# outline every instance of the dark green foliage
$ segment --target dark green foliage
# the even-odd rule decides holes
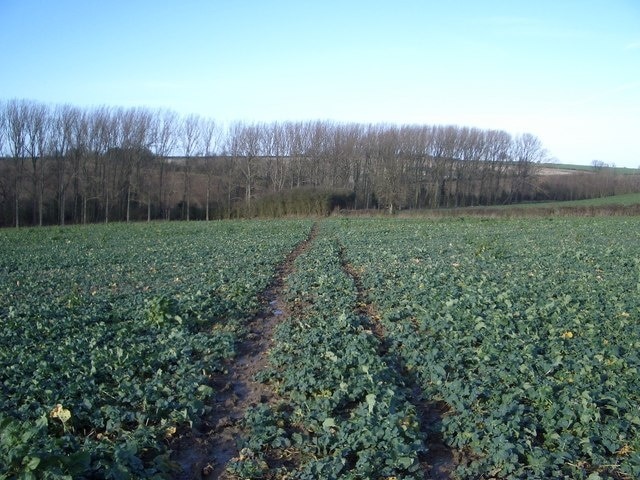
[[[259,293],[270,283],[276,265],[308,232],[310,222],[224,222],[210,223],[93,226],[89,228],[57,228],[0,232],[0,431],[0,478],[167,478],[176,473],[169,461],[168,446],[173,432],[198,424],[214,392],[209,384],[211,374],[224,369],[223,361],[233,358],[238,335],[243,332],[245,320],[257,310]]]
[[[640,221],[636,218],[425,221],[393,219],[325,219],[311,248],[296,260],[294,272],[286,280],[286,300],[293,314],[277,327],[268,369],[258,376],[276,390],[278,402],[249,409],[240,453],[227,468],[242,478],[423,478],[419,457],[425,449],[425,438],[406,380],[414,377],[425,399],[450,406],[439,427],[447,445],[463,453],[457,478],[537,478],[623,479],[640,477],[640,325]],[[175,428],[186,430],[199,422],[213,393],[208,376],[234,357],[237,338],[244,330],[244,320],[259,308],[258,295],[268,285],[276,265],[309,232],[309,221],[276,221],[141,225],[9,231],[0,231],[0,478],[168,478],[176,473],[166,450]],[[384,343],[373,331],[373,321],[357,308],[359,297],[353,278],[345,272],[343,261],[351,263],[384,328]]]
[[[378,305],[387,333],[428,397],[447,403],[452,410],[443,419],[443,438],[454,448],[471,453],[457,470],[461,478],[480,478],[486,475],[507,478],[637,478],[640,474],[640,418],[637,407],[640,402],[640,282],[640,224],[638,219],[576,219],[515,221],[395,222],[366,220],[331,223],[347,248],[348,259],[361,270],[370,299]]]
[[[343,270],[337,243],[321,233],[308,252],[297,258],[295,272],[287,278],[287,300],[296,314],[278,326],[270,359],[270,368],[260,378],[272,383],[283,400],[281,406],[261,407],[247,417],[248,434],[245,445],[255,456],[247,456],[246,461],[252,469],[257,455],[264,459],[290,447],[296,452],[297,463],[289,469],[281,468],[280,475],[286,473],[297,478],[419,478],[419,454],[424,451],[423,436],[419,429],[414,406],[407,399],[407,390],[399,373],[379,354],[380,341],[372,334],[370,320],[355,313],[357,292],[353,281]],[[232,470],[239,475],[241,462],[235,462]]]

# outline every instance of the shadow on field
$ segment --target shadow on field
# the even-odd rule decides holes
[[[357,313],[365,319],[380,343],[378,354],[386,359],[388,365],[392,366],[398,373],[409,391],[407,397],[408,401],[415,407],[420,429],[425,439],[426,453],[420,455],[421,465],[425,478],[436,480],[446,480],[450,479],[459,462],[459,455],[444,443],[444,439],[441,432],[442,419],[450,409],[447,404],[440,402],[434,402],[424,398],[423,392],[414,376],[409,372],[403,359],[393,348],[393,340],[387,334],[375,306],[368,301],[359,273],[355,267],[346,261],[342,246],[340,252],[344,272],[353,279],[357,292]]]

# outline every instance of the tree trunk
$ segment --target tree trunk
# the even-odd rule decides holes
[[[19,192],[18,188],[19,186],[17,182],[16,181],[15,202],[15,228],[19,228],[20,224],[19,219]]]
[[[208,180],[207,184],[206,195],[206,205],[205,209],[206,215],[206,221],[209,221],[210,219],[209,211],[210,195],[210,183]]]
[[[127,186],[127,190],[126,211],[126,223],[130,223],[130,206],[131,186],[131,182],[128,182]]]
[[[65,225],[65,204],[66,200],[65,195],[65,188],[60,191],[59,204],[60,212],[60,225],[63,226]]]
[[[109,221],[109,200],[108,189],[105,193],[105,217],[104,221],[106,225]]]

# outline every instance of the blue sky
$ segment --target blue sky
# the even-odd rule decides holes
[[[167,107],[182,113],[197,113],[223,121],[333,120],[338,121],[468,125],[536,134],[559,163],[589,164],[594,159],[634,168],[640,164],[640,0],[419,1],[415,0],[363,1],[137,0],[0,0],[0,99],[25,98],[56,104]]]

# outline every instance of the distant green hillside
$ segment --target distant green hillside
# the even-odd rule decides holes
[[[571,201],[564,201],[525,203],[516,205],[512,205],[509,207],[523,207],[521,208],[533,207],[538,208],[543,207],[574,207],[592,207],[615,205],[627,206],[640,204],[640,193],[631,193],[627,194],[605,197]]]

